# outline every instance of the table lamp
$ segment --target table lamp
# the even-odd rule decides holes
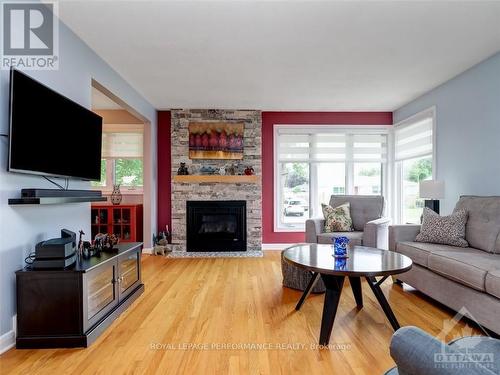
[[[425,207],[427,207],[439,214],[439,199],[445,198],[444,197],[445,186],[444,181],[430,180],[420,181],[419,190],[419,197],[425,200]]]

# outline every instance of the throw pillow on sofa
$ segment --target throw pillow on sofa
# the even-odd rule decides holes
[[[352,220],[350,213],[350,203],[348,202],[334,208],[326,204],[322,204],[322,209],[325,221],[324,229],[326,233],[335,232],[340,232],[353,231],[353,227]]]
[[[423,212],[423,220],[420,232],[416,237],[415,241],[420,242],[442,244],[461,247],[468,247],[468,243],[465,239],[465,228],[468,216],[467,211],[465,210],[458,210],[447,216],[441,216],[430,209],[426,207]]]

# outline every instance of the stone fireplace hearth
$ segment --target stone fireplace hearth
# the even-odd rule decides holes
[[[261,252],[262,238],[262,215],[261,158],[261,112],[246,110],[172,110],[171,114],[172,206],[172,242],[176,244],[174,251],[178,256],[189,255],[190,251],[187,251],[187,202],[204,201],[208,202],[221,201],[244,201],[246,206],[246,256],[255,256],[255,252]],[[245,123],[244,132],[244,155],[243,160],[189,160],[189,151],[188,127],[190,122],[211,122],[209,121],[240,122]],[[209,182],[199,181],[176,181],[174,177],[181,162],[185,162],[190,170],[199,171],[202,166],[211,166],[219,169],[227,164],[240,162],[243,166],[250,166],[254,168],[257,179],[253,181],[224,181],[223,179]],[[204,249],[197,247],[196,251],[203,252],[206,257],[226,251],[228,249],[211,247]],[[235,250],[243,256],[244,251]]]

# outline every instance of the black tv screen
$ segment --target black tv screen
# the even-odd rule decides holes
[[[91,111],[52,90],[17,70],[12,70],[10,84],[10,110],[9,171],[60,177],[67,177],[88,180],[100,180],[100,174],[102,138],[102,118]]]

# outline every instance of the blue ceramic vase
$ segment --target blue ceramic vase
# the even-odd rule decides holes
[[[349,241],[348,237],[343,236],[339,236],[341,237],[333,237],[332,239],[334,251],[334,256],[339,258],[343,257],[347,257],[347,248]]]

